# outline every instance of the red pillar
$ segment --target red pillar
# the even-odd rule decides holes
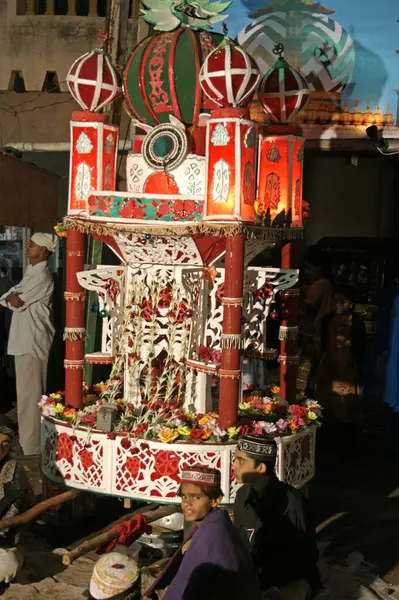
[[[77,281],[76,273],[84,270],[84,234],[72,228],[67,234],[66,283],[65,299],[66,303],[66,326],[64,334],[65,346],[65,356],[64,367],[66,371],[65,378],[65,404],[77,408],[82,406],[83,393],[82,389],[84,361],[84,346],[85,334],[84,311],[85,293]]]
[[[240,234],[226,238],[224,294],[222,301],[223,305],[223,330],[221,342],[222,351],[221,360],[221,367],[219,371],[220,381],[219,410],[221,428],[225,429],[236,424],[237,418],[241,373],[241,345],[242,341],[241,330],[243,295],[244,253],[244,234]]]
[[[280,391],[281,397],[291,403],[296,402],[296,385],[298,362],[297,356],[298,350],[298,322],[299,300],[299,288],[292,288],[283,292],[282,320],[280,330]],[[293,269],[299,267],[300,253],[300,245],[298,241],[291,241],[282,246],[282,259],[281,264],[283,269]]]

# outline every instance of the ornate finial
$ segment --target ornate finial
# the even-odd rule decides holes
[[[284,52],[284,45],[280,43],[276,45],[275,46],[273,49],[273,54],[275,54],[279,59],[283,58]]]
[[[225,21],[224,23],[223,21],[222,26],[222,32],[225,37],[229,36],[228,35],[228,27]]]
[[[99,30],[97,33],[97,39],[99,42],[102,48],[104,47],[108,40],[109,36],[107,32],[103,30]]]

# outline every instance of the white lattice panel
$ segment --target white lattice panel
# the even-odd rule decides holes
[[[130,234],[122,232],[115,233],[115,240],[127,264],[132,265],[138,264],[169,265],[194,265],[203,266],[203,261],[199,251],[192,237],[190,236],[181,236],[177,237],[167,236],[159,236],[151,235],[149,239],[146,238],[146,234]]]
[[[299,270],[290,270],[267,267],[263,268],[255,267],[249,267],[246,272],[244,282],[244,288],[243,292],[244,302],[243,314],[244,318],[244,349],[251,349],[261,353],[265,350],[266,342],[266,328],[270,307],[275,298],[276,294],[295,285],[298,280],[299,274]],[[256,297],[256,292],[267,282],[271,285],[272,295],[265,299],[263,304]]]
[[[233,504],[239,486],[232,476],[231,469],[236,444],[204,444],[187,443],[166,444],[153,440],[138,440],[134,442],[121,435],[109,440],[107,433],[95,432],[90,436],[88,431],[80,429],[74,431],[64,423],[42,418],[42,472],[53,481],[59,481],[61,476],[67,486],[94,492],[147,501],[154,501],[178,504],[179,476],[183,467],[197,464],[221,470],[225,505]],[[279,479],[299,488],[306,484],[313,477],[315,470],[315,449],[316,429],[310,429],[295,436],[277,438],[278,452],[276,473]]]
[[[252,348],[260,352],[264,351],[266,342],[266,320],[275,295],[280,292],[293,286],[297,283],[299,274],[298,270],[286,270],[268,267],[250,267],[245,271],[243,295],[244,300],[243,309],[244,324],[243,328],[244,336],[244,348]],[[195,358],[201,344],[214,350],[220,350],[220,343],[223,325],[223,308],[221,300],[224,293],[224,269],[218,268],[214,282],[206,284],[208,288],[204,288],[202,294],[203,302],[199,306],[198,317],[193,324],[190,346],[190,357]],[[267,282],[271,285],[272,295],[266,299],[264,305],[256,297],[256,292]]]
[[[108,315],[102,318],[102,337],[101,352],[114,357],[118,338],[121,334],[123,321],[125,294],[125,274],[126,268],[122,266],[108,266],[100,265],[96,269],[84,271],[77,273],[77,278],[80,285],[85,289],[98,293],[99,312],[105,310]]]
[[[143,369],[156,359],[167,356],[178,363],[188,357],[189,332],[195,308],[195,304],[198,300],[201,281],[200,271],[180,266],[170,267],[147,266],[143,265],[139,267],[129,267],[127,301],[132,318],[125,321],[125,331],[128,355],[141,358],[133,362],[128,359],[125,378],[126,388],[130,401],[137,402],[140,396],[139,382]]]

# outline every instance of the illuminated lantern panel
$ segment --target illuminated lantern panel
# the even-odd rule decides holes
[[[261,136],[259,150],[258,198],[255,204],[256,223],[265,227],[278,228],[287,228],[302,227],[302,193],[303,171],[304,139],[298,136],[289,135],[285,136]]]
[[[88,122],[75,120],[71,121],[71,144],[72,148],[71,155],[70,180],[68,214],[78,214],[82,212],[87,212],[89,196],[96,190],[114,190],[116,186],[116,163],[118,144],[118,127],[105,122],[108,118],[103,115],[92,115],[93,121]],[[81,115],[85,113],[77,113]]]
[[[254,214],[256,170],[257,136],[256,125],[251,121],[234,118],[217,118],[208,120],[207,128],[208,167],[207,172],[207,193],[205,213],[205,220],[222,221],[244,221],[254,223]]]

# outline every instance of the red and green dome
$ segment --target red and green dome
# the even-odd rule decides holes
[[[199,73],[204,60],[219,44],[224,37],[220,34],[204,31],[193,30],[185,27],[180,27],[172,31],[162,32],[145,39],[136,46],[126,64],[123,76],[123,90],[125,107],[130,116],[138,121],[152,126],[168,122],[171,114],[188,126],[197,124],[200,112],[217,108],[218,106],[204,96],[199,81]]]

